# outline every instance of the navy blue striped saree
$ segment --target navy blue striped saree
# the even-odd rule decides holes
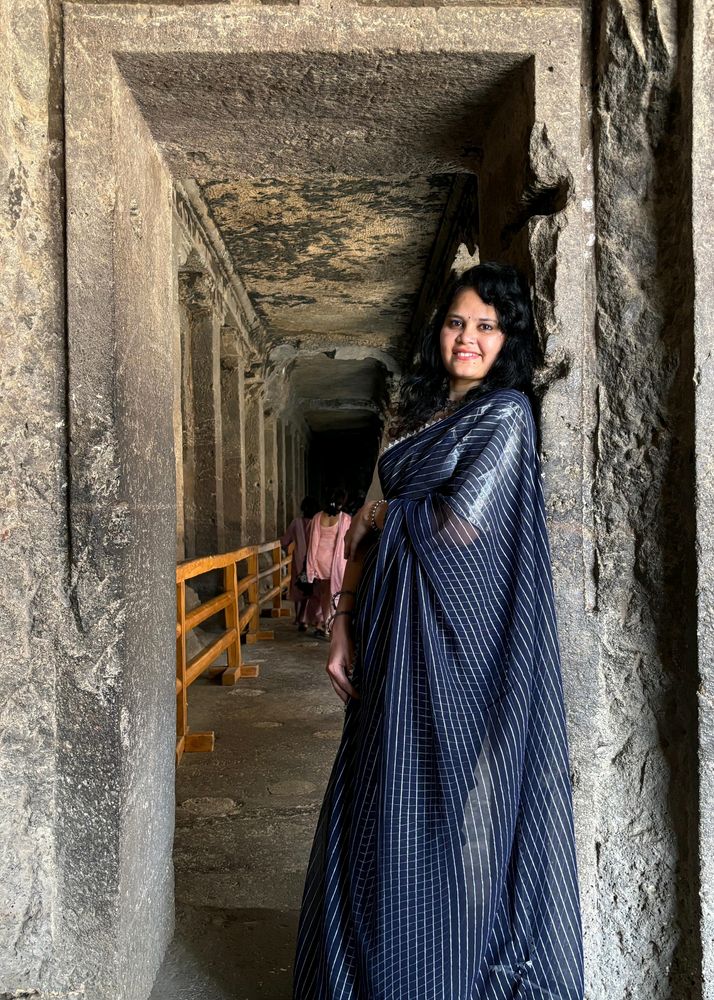
[[[361,695],[346,706],[344,731],[319,818],[308,869],[298,935],[294,1000],[583,1000],[582,946],[567,744],[551,568],[533,416],[526,395],[514,390],[496,390],[388,448],[379,460],[379,475],[388,508],[383,532],[367,556],[357,598],[356,655],[352,678]]]

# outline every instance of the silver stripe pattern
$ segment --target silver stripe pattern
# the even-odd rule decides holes
[[[379,473],[388,508],[384,530],[367,559],[357,599],[355,683],[361,694],[347,705],[343,735],[325,795],[308,868],[297,942],[294,1000],[583,1000],[583,958],[568,756],[550,556],[533,417],[526,395],[514,390],[496,390],[392,446],[380,458]]]

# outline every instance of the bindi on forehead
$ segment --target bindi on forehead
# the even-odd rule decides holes
[[[490,314],[483,313],[481,314],[455,310],[448,313],[447,318],[456,318],[465,321],[487,322],[498,325],[498,317],[495,311]]]

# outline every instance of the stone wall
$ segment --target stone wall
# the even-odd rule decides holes
[[[4,0],[0,5],[0,202],[0,325],[3,363],[0,367],[0,422],[2,426],[0,508],[0,641],[3,652],[0,679],[0,835],[0,990],[38,989],[52,964],[57,900],[55,764],[58,671],[79,636],[72,614],[66,493],[66,457],[67,453],[62,221],[63,211],[62,112],[60,4],[37,0]]]
[[[697,854],[696,715],[697,663],[693,434],[694,428],[691,221],[687,80],[689,58],[686,6],[661,0],[644,9],[606,0],[596,9],[594,134],[596,186],[597,346],[595,451],[592,483],[596,530],[595,595],[600,641],[601,712],[597,721],[599,803],[597,824],[599,964],[595,980],[598,997],[696,998],[701,992]]]
[[[88,625],[85,649],[65,677],[63,710],[57,726],[63,745],[73,750],[61,768],[61,799],[66,816],[60,831],[63,893],[69,951],[73,946],[90,995],[128,1000],[148,991],[173,930],[173,860],[175,728],[175,679],[167,668],[167,650],[175,650],[175,496],[173,438],[174,375],[171,365],[177,290],[172,255],[171,180],[127,89],[114,79],[111,93],[115,144],[112,175],[104,161],[67,162],[69,411],[73,448],[70,458],[71,517],[83,539],[73,552],[80,613]],[[72,117],[65,115],[67,131],[97,127],[106,95],[97,87],[96,100],[74,102]],[[91,230],[85,207],[114,189],[112,242],[101,240],[107,216],[102,208],[95,216],[100,231]],[[104,936],[96,935],[98,918],[108,938],[118,940],[113,963],[107,962]],[[66,77],[77,80],[78,64],[66,59]],[[111,288],[96,278],[110,273]],[[107,452],[97,461],[98,444]]]
[[[60,2],[4,2],[0,8],[0,76],[4,94],[0,124],[2,179],[0,322],[3,336],[3,382],[0,404],[3,439],[2,552],[0,637],[6,652],[1,679],[0,830],[4,845],[0,875],[0,992],[61,996],[144,996],[171,930],[171,844],[173,817],[173,722],[160,716],[173,699],[159,695],[168,675],[144,644],[149,635],[156,650],[172,648],[172,601],[159,602],[146,631],[134,629],[133,616],[147,602],[142,569],[152,563],[170,574],[173,561],[173,447],[152,419],[162,393],[180,404],[166,359],[179,360],[172,343],[163,341],[167,317],[178,317],[178,294],[172,304],[171,242],[217,274],[222,264],[183,220],[182,234],[158,233],[154,202],[171,204],[162,169],[131,177],[136,149],[151,150],[151,138],[128,125],[125,189],[135,193],[117,206],[127,223],[115,251],[134,262],[135,285],[114,288],[108,297],[76,280],[83,263],[75,260],[74,287],[80,298],[88,293],[86,321],[94,324],[96,352],[109,327],[103,318],[114,296],[123,303],[124,335],[103,356],[116,357],[123,372],[117,381],[93,366],[92,352],[76,338],[70,354],[75,391],[68,397],[65,309],[62,10]],[[138,561],[130,578],[111,571],[112,559],[131,543]],[[222,289],[233,313],[255,332],[247,298]],[[102,168],[75,181],[102,198]],[[147,501],[156,492],[150,478],[163,481],[163,516]],[[68,413],[76,428],[74,452],[68,447]],[[87,560],[89,546],[102,553],[103,565]],[[259,338],[245,353],[247,365],[261,344]],[[68,495],[68,460],[73,464],[72,497]],[[137,338],[154,350],[136,352]],[[143,470],[136,479],[130,470],[136,460]],[[212,340],[212,370],[220,361]],[[180,420],[170,436],[180,441]],[[171,578],[159,585],[170,596]]]
[[[714,381],[711,360],[714,349],[714,166],[711,153],[714,130],[714,107],[712,103],[714,88],[714,13],[711,0],[695,5],[692,18],[693,35],[691,77],[691,102],[684,100],[683,111],[692,113],[692,199],[695,299],[694,303],[695,353],[696,455],[698,633],[699,687],[699,845],[702,960],[702,1000],[712,1000],[714,993],[714,771],[711,765],[714,754],[714,674],[714,494],[714,435],[710,432],[714,421]]]

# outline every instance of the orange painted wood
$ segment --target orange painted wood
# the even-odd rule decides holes
[[[282,592],[284,588],[283,577],[283,573],[281,567],[281,550],[279,544],[271,551],[271,557],[273,565],[272,570],[272,581],[273,585],[271,589],[273,607],[271,611],[279,613],[282,607]]]
[[[233,599],[233,595],[225,592],[212,599],[192,609],[186,615],[186,630],[190,631],[204,621],[228,607]],[[226,570],[231,569],[228,566]]]
[[[252,642],[257,641],[252,637],[258,632],[258,623],[260,600],[258,581],[258,555],[259,547],[256,546],[248,560],[247,565],[247,575],[250,580],[250,585],[248,589],[248,603],[256,608],[248,623],[247,641]]]
[[[215,743],[215,734],[211,731],[191,733],[186,735],[184,747],[185,752],[213,752]]]
[[[240,629],[241,633],[244,631],[245,627],[258,612],[259,610],[258,605],[254,604],[248,604],[242,611],[240,615]]]
[[[239,562],[249,558],[255,550],[255,546],[248,546],[226,553],[203,557],[178,564],[176,570],[176,582],[185,581],[215,569],[221,569],[232,563]]]
[[[259,664],[242,662],[241,637],[244,633],[247,644],[274,639],[274,631],[259,628],[261,605],[272,602],[271,617],[287,617],[292,613],[281,604],[289,586],[293,544],[289,546],[285,557],[278,540],[181,563],[176,569],[177,598],[176,655],[177,734],[176,757],[177,765],[185,752],[210,752],[214,746],[214,733],[189,733],[187,696],[188,688],[202,673],[209,671],[211,676],[221,676],[222,685],[234,685],[241,677],[258,677]],[[224,592],[186,612],[185,582],[212,570],[223,570]],[[186,659],[186,636],[194,628],[219,612],[224,612],[226,630],[188,663]],[[259,556],[267,553],[271,555],[271,567],[260,571]],[[227,651],[228,667],[212,666],[223,651]],[[271,577],[272,587],[260,595],[260,581]],[[245,604],[240,605],[245,594]]]
[[[253,644],[259,641],[272,640],[274,639],[274,631],[270,630],[261,630],[256,632],[249,632],[246,636],[246,642],[249,644]]]
[[[234,632],[235,638],[227,650],[227,664],[230,680],[222,679],[222,684],[235,683],[241,674],[241,634],[238,604],[238,588],[236,564],[234,563],[224,568],[224,588],[231,601],[226,607],[225,614],[226,629]]]
[[[269,601],[275,599],[275,597],[281,593],[282,588],[279,585],[272,588],[268,591],[261,595],[261,604],[267,603]]]
[[[177,694],[176,730],[177,741],[181,741],[188,731],[187,706],[186,655],[186,635],[185,626],[186,604],[185,584],[181,581],[176,584],[177,616],[177,626],[178,630],[176,642],[176,681],[180,688]]]
[[[237,629],[231,629],[221,635],[192,659],[187,665],[186,672],[186,683],[189,685],[195,681],[207,667],[211,665],[220,654],[227,649],[229,645],[235,641],[237,633]]]

